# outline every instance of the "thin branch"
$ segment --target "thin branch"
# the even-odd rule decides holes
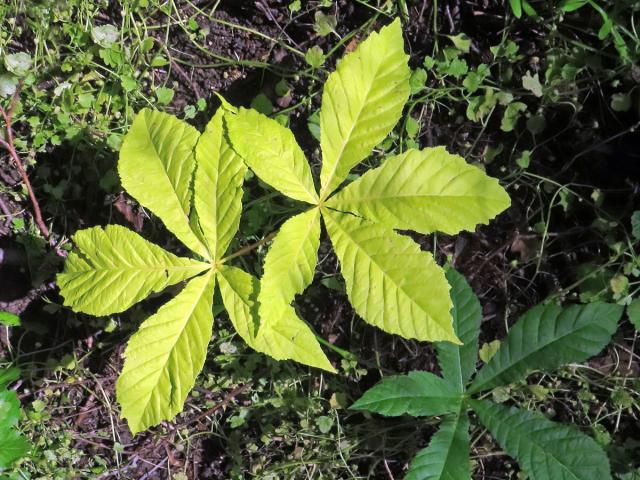
[[[17,104],[22,86],[22,82],[20,82],[17,87],[6,110],[0,106],[0,114],[4,120],[6,132],[6,140],[0,138],[0,146],[7,150],[15,165],[27,189],[33,207],[35,220],[38,227],[45,238],[50,240],[50,233],[42,217],[40,206],[36,198],[31,184],[23,164],[16,150],[14,143],[13,131],[12,126],[13,114]]]

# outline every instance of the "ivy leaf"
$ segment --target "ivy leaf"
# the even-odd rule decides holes
[[[399,119],[410,92],[409,79],[411,72],[408,66],[408,57],[404,52],[401,23],[397,18],[393,23],[381,29],[379,33],[373,33],[352,52],[339,61],[335,70],[329,77],[324,87],[320,117],[323,163],[321,172],[322,198],[326,199],[342,182],[352,168],[370,154],[371,150],[387,136]]]
[[[71,307],[75,311],[101,316],[124,311],[152,293],[161,291],[166,287],[195,276],[211,266],[208,264],[185,258],[180,258],[147,241],[133,231],[119,225],[109,225],[105,227],[93,227],[78,232],[72,237],[77,249],[70,254],[65,263],[64,271],[57,276],[57,283],[64,298],[64,305]]]
[[[294,360],[300,363],[319,368],[335,373],[335,370],[322,351],[312,331],[302,320],[297,317],[293,308],[281,302],[274,303],[267,321],[263,322],[259,325],[257,310],[258,306],[257,300],[260,288],[260,282],[253,276],[234,267],[222,266],[218,274],[223,301],[234,327],[247,343],[255,350],[266,354],[278,360]]]
[[[177,296],[162,306],[156,314],[145,320],[138,330],[130,339],[126,349],[124,366],[116,385],[117,398],[122,407],[122,417],[127,419],[133,435],[165,420],[172,420],[183,408],[184,402],[204,364],[213,323],[212,302],[215,278],[211,272],[190,281]]]
[[[328,201],[327,205],[338,210],[351,212],[375,222],[381,223],[391,228],[428,233],[439,231],[452,234],[465,230],[473,231],[478,223],[486,223],[510,205],[509,196],[494,178],[488,177],[483,171],[466,163],[463,158],[448,153],[444,147],[409,151],[387,159],[382,166],[367,172],[357,180],[346,187]]]
[[[188,247],[196,253],[208,258],[208,251],[191,229],[189,221],[191,205],[191,180],[195,165],[193,152],[200,133],[194,128],[171,115],[143,108],[136,116],[130,130],[125,137],[120,152],[118,167],[122,185],[130,195],[160,218],[171,232]]]
[[[466,412],[462,411],[455,415],[449,415],[445,417],[438,431],[432,438],[428,446],[417,453],[410,465],[405,480],[471,480],[469,465],[469,420]]]
[[[317,202],[318,198],[313,182],[309,165],[301,149],[297,143],[291,131],[275,121],[251,109],[240,108],[236,115],[227,115],[225,119],[229,135],[233,148],[245,161],[258,177],[271,186],[282,193],[294,199],[313,204]]]
[[[456,386],[458,392],[463,392],[466,384],[476,370],[476,363],[478,352],[478,339],[482,314],[481,306],[476,296],[463,276],[451,267],[446,273],[446,277],[451,287],[450,293],[453,304],[452,314],[454,331],[463,345],[456,345],[445,342],[439,342],[435,344],[443,377]]]
[[[372,223],[352,215],[326,209],[322,211],[325,224],[341,266],[349,299],[355,310],[365,321],[386,331],[408,338],[435,341],[443,340],[460,343],[453,330],[451,312],[452,304],[449,294],[450,287],[445,278],[443,270],[437,265],[431,254],[420,250],[419,246],[408,237],[399,235],[383,226]]]
[[[573,427],[562,425],[551,421],[539,414],[496,404],[486,400],[470,400],[470,405],[477,414],[480,421],[487,427],[498,443],[509,455],[516,459],[531,480],[576,480],[611,479],[609,462],[606,455],[596,442]]]
[[[398,416],[407,414],[413,416],[431,416],[457,412],[460,407],[461,395],[456,388],[441,378],[429,372],[421,371],[414,371],[406,375],[401,375],[384,378],[368,391],[349,408],[353,410],[365,410],[388,416]]]
[[[238,228],[242,209],[242,185],[246,171],[246,165],[236,154],[227,142],[223,129],[223,121],[224,109],[220,108],[208,124],[197,144],[195,153],[196,159],[196,167],[194,183],[194,205],[198,215],[199,225],[203,232],[213,260],[217,261],[222,258]]]
[[[608,343],[623,312],[623,306],[604,303],[593,303],[584,305],[574,305],[564,308],[553,304],[537,306],[525,313],[509,331],[506,339],[496,354],[477,375],[469,390],[470,394],[508,384],[523,378],[534,369],[550,370],[570,362],[580,362],[600,352]]]

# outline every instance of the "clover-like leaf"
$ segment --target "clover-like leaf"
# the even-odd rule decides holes
[[[236,154],[227,141],[224,134],[223,123],[224,110],[220,108],[211,120],[197,142],[195,153],[197,163],[194,179],[194,205],[198,215],[198,223],[203,233],[213,260],[217,261],[221,259],[238,229],[242,207],[242,185],[246,171],[246,165]]]
[[[340,262],[341,270],[346,282],[347,294],[355,310],[363,319],[387,332],[421,340],[441,340],[460,343],[453,330],[451,312],[452,304],[449,294],[450,287],[441,268],[437,265],[430,253],[422,251],[417,244],[408,237],[400,235],[385,227],[351,215],[324,209],[323,214],[326,227]]]
[[[453,268],[449,268],[446,273],[446,277],[451,286],[451,298],[453,305],[452,313],[454,330],[463,345],[457,345],[447,342],[439,342],[435,344],[441,370],[444,378],[456,386],[459,392],[463,392],[467,382],[475,372],[478,353],[478,339],[482,314],[480,303],[464,277]]]
[[[487,400],[471,400],[470,405],[477,414],[480,421],[487,427],[498,443],[509,455],[516,459],[531,480],[611,480],[611,476],[609,462],[605,453],[595,441],[574,427],[555,423],[536,413],[496,404]]]
[[[351,53],[338,62],[336,69],[328,78],[323,91],[320,119],[320,133],[323,162],[321,173],[321,197],[325,198],[339,186],[353,167],[369,155],[374,147],[388,135],[400,118],[404,105],[410,95],[408,57],[405,53],[400,21],[396,19],[393,23],[381,29],[379,33],[373,33]]]
[[[204,257],[208,257],[208,250],[193,232],[189,222],[192,196],[191,181],[195,166],[194,149],[200,133],[193,127],[171,115],[147,109],[143,109],[137,114],[131,127],[124,139],[120,152],[118,170],[122,185],[130,195],[160,218],[168,229],[190,249]]]
[[[535,369],[550,370],[569,362],[581,362],[598,353],[607,345],[616,328],[625,307],[619,305],[603,303],[593,303],[582,305],[575,305],[563,308],[553,304],[536,306],[524,314],[510,330],[499,350],[478,374],[468,390],[475,393],[519,380]]]
[[[75,311],[101,316],[124,311],[153,292],[158,292],[169,286],[194,276],[210,267],[209,264],[186,258],[180,258],[149,242],[136,233],[124,227],[116,225],[109,225],[105,227],[93,227],[78,232],[72,237],[77,249],[66,259],[64,271],[57,276],[57,282],[64,300],[64,305],[69,306]]]
[[[401,375],[384,378],[377,384],[369,390],[349,408],[353,410],[366,410],[388,416],[410,415],[415,416],[432,416],[458,412],[460,409],[461,395],[454,386],[437,376],[429,372],[419,371],[414,371],[406,375]]]
[[[117,397],[122,407],[122,416],[127,419],[131,430],[134,434],[162,421],[171,419],[182,410],[186,398],[204,364],[213,324],[212,301],[216,277],[210,272],[191,280],[177,296],[162,306],[156,314],[146,319],[130,340],[125,351],[125,362],[116,386]]]
[[[461,157],[448,153],[443,146],[421,150],[411,150],[385,160],[382,166],[369,171],[339,192],[327,202],[328,206],[338,210],[351,212],[392,228],[427,233],[438,231],[454,234],[464,230],[474,230],[477,224],[486,223],[510,205],[510,198],[495,178],[488,176],[481,170],[466,163]]]
[[[469,420],[465,410],[455,414],[445,416],[439,429],[431,439],[427,447],[419,451],[411,462],[404,480],[471,480],[469,465]]]
[[[294,199],[313,204],[317,203],[318,197],[313,182],[309,165],[304,154],[295,139],[292,132],[277,122],[252,109],[240,108],[237,114],[230,114],[225,117],[230,139],[234,149],[247,163],[252,170],[265,182],[282,193]]]

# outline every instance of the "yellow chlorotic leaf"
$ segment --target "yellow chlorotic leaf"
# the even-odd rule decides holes
[[[318,201],[309,165],[301,149],[297,143],[291,131],[274,120],[270,119],[254,110],[241,108],[236,115],[231,114],[225,115],[229,138],[234,149],[245,161],[258,177],[282,193],[294,199],[313,204]]]
[[[144,321],[140,328],[131,338],[126,349],[124,366],[116,386],[117,398],[122,407],[122,417],[126,418],[133,434],[158,424],[164,420],[172,420],[183,408],[184,402],[204,364],[213,324],[212,303],[215,280],[213,271],[190,281],[177,296],[162,306],[156,314]]]
[[[329,77],[324,87],[320,117],[321,143],[323,162],[321,173],[321,198],[325,198],[340,185],[352,168],[370,154],[373,148],[387,136],[399,119],[410,92],[408,58],[405,54],[400,21],[396,20],[390,25],[381,29],[379,33],[373,33],[352,52],[339,61],[335,71]]]
[[[180,258],[149,242],[136,233],[124,227],[116,225],[109,225],[104,228],[95,227],[79,231],[73,237],[77,250],[69,255],[65,263],[64,271],[57,276],[57,283],[64,298],[64,304],[76,311],[101,316],[124,311],[153,292],[159,292],[169,285],[175,284],[212,267],[208,264],[185,258]]]
[[[266,256],[259,300],[262,305],[275,301],[282,301],[287,304],[291,303],[296,294],[301,294],[312,281],[314,276],[320,239],[320,212],[317,207],[289,219],[283,224],[273,242]]]
[[[402,154],[389,158],[379,167],[366,173],[360,178],[343,189],[328,201],[327,205],[338,210],[351,212],[392,228],[428,233],[440,231],[453,235],[462,230],[473,231],[478,223],[485,223],[510,206],[510,198],[495,178],[488,176],[478,168],[467,164],[463,158],[448,153],[443,146],[421,150],[410,150]]]
[[[220,108],[207,126],[200,138],[196,147],[196,160],[197,164],[194,183],[194,205],[198,215],[199,224],[203,232],[213,260],[217,261],[221,259],[238,229],[242,207],[242,184],[246,170],[246,166],[242,160],[231,148],[225,138],[223,128],[223,120],[224,110]]]
[[[354,215],[323,209],[325,224],[340,263],[350,301],[356,311],[363,319],[387,332],[418,340],[459,342],[453,329],[451,312],[452,304],[449,294],[450,287],[443,271],[436,263],[431,254],[420,250],[419,246],[408,237],[399,235],[383,226],[369,222]]]
[[[258,279],[237,268],[224,265],[218,270],[218,275],[223,301],[234,327],[249,346],[278,360],[293,360],[303,364],[319,368],[335,373],[335,370],[326,357],[312,331],[303,321],[299,319],[292,307],[282,302],[273,303],[269,312],[269,321],[258,326],[257,300],[260,286]],[[255,328],[259,329],[255,337]]]
[[[229,315],[229,317],[235,329],[245,342],[257,351],[255,339],[258,328],[257,297],[260,287],[258,279],[246,272],[238,268],[221,264],[217,271],[217,276],[224,305]]]
[[[191,206],[191,180],[195,165],[195,161],[193,152],[200,133],[194,128],[173,116],[161,112],[144,109],[137,114],[131,127],[124,139],[119,158],[118,169],[122,185],[130,195],[160,218],[171,232],[188,247],[193,251],[208,258],[208,250],[191,229],[189,221]]]
[[[273,302],[260,308],[260,324],[256,341],[256,350],[267,354],[278,360],[290,359],[306,365],[316,367],[333,373],[337,373],[322,350],[316,337],[312,330],[304,321],[300,319],[292,306],[283,302]]]

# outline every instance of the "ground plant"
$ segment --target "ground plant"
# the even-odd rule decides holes
[[[405,478],[411,480],[462,479],[471,478],[469,456],[469,411],[474,412],[479,422],[489,430],[499,445],[521,465],[523,472],[533,480],[611,479],[611,469],[606,454],[594,440],[574,427],[551,421],[540,413],[502,405],[486,398],[486,392],[524,379],[534,371],[548,371],[572,362],[581,362],[598,353],[609,343],[623,312],[622,306],[600,302],[562,307],[552,303],[535,306],[520,317],[510,330],[503,343],[486,364],[475,375],[478,352],[478,341],[482,312],[477,298],[462,275],[450,268],[446,274],[452,286],[454,329],[464,344],[437,343],[436,348],[442,377],[423,371],[415,371],[405,375],[387,377],[368,391],[349,408],[391,416],[442,416],[442,424],[425,449],[419,451],[411,463]]]
[[[182,291],[145,322],[129,342],[116,390],[122,411],[134,434],[178,414],[203,365],[212,324],[212,301],[216,279],[234,327],[250,346],[276,359],[291,359],[335,373],[312,330],[298,317],[290,302],[313,280],[320,239],[320,216],[324,219],[345,276],[348,295],[356,311],[369,323],[409,339],[459,341],[453,332],[447,281],[431,255],[393,229],[430,233],[437,230],[452,234],[489,220],[509,206],[509,198],[498,182],[443,148],[412,150],[390,158],[330,198],[355,164],[363,160],[397,123],[409,93],[409,73],[399,20],[371,36],[340,62],[325,84],[320,122],[324,158],[320,194],[316,193],[308,163],[290,131],[255,111],[223,104],[201,135],[196,129],[172,116],[151,110],[141,110],[124,139],[118,169],[121,181],[128,193],[164,221],[166,228],[198,256],[193,259],[176,257],[125,228],[115,225],[82,230],[72,237],[78,251],[72,252],[58,281],[65,304],[80,312],[103,316],[124,311],[148,295],[191,278]],[[316,206],[282,224],[265,260],[264,275],[260,281],[228,263],[238,252],[224,256],[240,222],[245,163],[264,181],[294,199]],[[417,218],[415,210],[426,212]]]
[[[248,3],[231,0],[7,0],[0,3],[0,323],[0,478],[14,480],[120,479],[163,480],[380,480],[429,478],[505,480],[532,478],[640,479],[640,105],[640,6],[637,0],[256,0]],[[374,391],[390,396],[387,401],[365,405]]]
[[[16,392],[7,388],[7,386],[19,378],[20,374],[19,368],[11,367],[0,367],[0,475],[16,461],[28,453],[30,449],[28,441],[16,429],[16,425],[19,421],[21,412],[20,403]],[[0,311],[0,326],[17,326],[20,324],[19,317],[7,312]]]

